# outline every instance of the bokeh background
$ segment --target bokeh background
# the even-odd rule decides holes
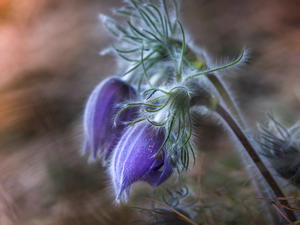
[[[123,3],[119,1],[91,0],[0,0],[0,225],[73,224],[125,224],[144,217],[143,211],[129,208],[133,206],[151,208],[150,202],[141,198],[152,196],[153,191],[145,185],[136,190],[128,206],[115,206],[108,186],[109,178],[100,163],[88,164],[87,158],[80,155],[82,144],[82,115],[87,98],[95,86],[104,78],[111,75],[121,75],[123,71],[119,71],[116,58],[112,55],[100,56],[98,52],[112,44],[112,37],[104,28],[98,18],[99,13],[113,16],[111,8],[121,7]],[[299,119],[300,101],[300,2],[296,0],[283,1],[277,0],[183,0],[181,4],[180,18],[186,31],[190,34],[195,44],[205,49],[209,55],[217,60],[232,59],[239,54],[242,48],[246,45],[251,49],[251,57],[247,66],[233,74],[226,75],[226,80],[246,121],[255,133],[257,121],[263,123],[266,119],[266,112],[273,112],[278,119],[288,126]],[[187,185],[196,197],[200,196],[200,202],[203,207],[209,205],[215,214],[214,218],[207,218],[199,212],[204,224],[214,221],[215,224],[261,224],[253,220],[260,210],[254,201],[242,202],[231,194],[228,189],[240,196],[255,196],[255,191],[250,182],[246,182],[249,177],[245,171],[235,146],[231,144],[229,136],[209,118],[199,118],[199,158],[194,169],[181,176],[177,186]],[[166,189],[174,185],[165,184]]]

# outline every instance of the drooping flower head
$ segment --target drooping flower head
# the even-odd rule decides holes
[[[175,167],[175,162],[172,160],[167,151],[164,150],[159,152],[163,144],[166,134],[164,128],[157,128],[146,122],[141,122],[132,127],[129,127],[126,132],[122,137],[117,146],[112,157],[112,161],[110,167],[110,173],[115,192],[116,200],[119,201],[128,201],[129,194],[131,185],[139,181],[145,181],[153,187],[156,187],[170,177]]]
[[[122,135],[125,127],[126,126],[124,122],[133,120],[135,108],[133,108],[125,112],[114,126],[113,117],[116,113],[118,104],[123,102],[129,99],[133,99],[136,95],[136,90],[131,86],[125,83],[124,81],[117,77],[110,77],[99,83],[90,96],[87,103],[84,114],[84,124],[85,146],[84,153],[91,152],[91,156],[95,159],[99,156],[104,155],[104,160],[108,159],[113,149]]]
[[[271,164],[278,174],[282,177],[291,181],[296,185],[300,185],[300,121],[290,128],[286,128],[273,118],[273,116],[269,115],[270,121],[268,127],[259,126],[260,130],[260,135],[261,141],[259,142],[262,150],[263,155],[270,159]]]
[[[165,146],[170,156],[180,156],[181,158],[177,163],[181,168],[183,170],[187,170],[190,163],[190,155],[192,156],[195,164],[195,155],[191,141],[192,133],[192,119],[190,113],[190,108],[194,105],[211,105],[211,96],[202,84],[183,82],[175,86],[170,86],[159,88],[150,88],[144,91],[141,96],[143,100],[139,102],[131,102],[123,104],[122,108],[116,116],[115,121],[118,121],[118,117],[128,109],[138,107],[139,109],[139,113],[135,120],[131,121],[129,126],[135,126],[141,122],[146,121],[154,127],[160,128],[164,128],[165,132],[165,137],[160,149],[159,148],[159,153]]]
[[[190,109],[195,104],[207,106],[211,104],[212,96],[201,83],[199,76],[205,77],[209,73],[224,69],[236,64],[242,60],[244,53],[235,61],[225,66],[214,68],[209,68],[199,65],[199,60],[194,54],[191,58],[189,46],[186,46],[184,29],[178,20],[177,1],[173,1],[175,8],[175,16],[171,17],[165,0],[161,0],[163,6],[159,7],[151,1],[138,1],[130,0],[130,6],[117,11],[128,17],[126,28],[106,17],[104,24],[122,42],[119,48],[113,47],[120,57],[129,62],[129,68],[125,73],[124,79],[128,80],[137,89],[137,98],[133,101],[116,100],[112,97],[109,105],[120,105],[120,110],[115,119],[115,124],[118,125],[119,121],[125,121],[130,126],[122,136],[114,135],[115,139],[109,143],[115,146],[110,166],[110,172],[117,200],[128,200],[130,186],[139,181],[145,181],[154,187],[157,186],[169,177],[175,167],[187,170],[190,162],[189,158],[192,154],[195,163],[195,155],[191,144],[192,128]],[[108,140],[109,132],[100,133],[100,127],[96,125],[94,115],[106,115],[111,116],[116,115],[108,110],[101,112],[100,107],[91,107],[96,113],[90,113],[87,106],[86,127],[87,147],[92,144],[97,145],[104,143]],[[122,115],[134,110],[138,110],[137,116],[133,119]],[[92,145],[92,151],[96,157],[99,147]],[[109,155],[113,148],[107,147],[106,155]],[[91,102],[97,102],[91,97]],[[194,57],[193,63],[189,60]],[[163,165],[163,171],[159,170]],[[95,127],[90,129],[91,125]]]

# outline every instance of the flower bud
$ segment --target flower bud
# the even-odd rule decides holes
[[[286,179],[288,179],[297,184],[300,185],[300,174],[299,176],[300,168],[300,161],[299,157],[300,155],[299,146],[297,149],[293,144],[289,145],[286,143],[275,140],[274,143],[274,149],[276,148],[277,150],[273,152],[272,163],[276,169],[277,173],[282,177]]]
[[[300,141],[299,137],[300,131],[299,122],[294,126],[290,128],[286,128],[273,118],[274,117],[269,116],[271,120],[268,128],[260,126],[261,133],[260,134],[261,138],[260,145],[263,151],[262,154],[269,158],[272,166],[281,177],[289,180],[298,185],[300,185]]]
[[[126,132],[122,137],[115,150],[112,158],[112,162],[110,167],[110,171],[117,201],[121,200],[128,201],[130,186],[134,183],[140,181],[144,181],[148,183],[153,187],[156,187],[166,180],[172,173],[175,163],[173,162],[164,147],[159,153],[160,148],[161,148],[165,138],[165,129],[162,127],[158,128],[147,122],[141,122],[132,127],[128,128]],[[163,166],[162,171],[158,170]]]
[[[104,160],[107,160],[114,147],[116,146],[118,141],[123,133],[125,126],[124,122],[133,119],[134,115],[134,108],[129,109],[121,115],[115,127],[113,123],[113,118],[118,110],[117,108],[118,104],[137,95],[134,88],[127,84],[118,77],[109,77],[100,83],[94,90],[90,96],[87,103],[84,114],[84,125],[85,145],[84,154],[91,152],[94,159],[99,155],[104,155]]]

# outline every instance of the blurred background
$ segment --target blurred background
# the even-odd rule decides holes
[[[121,75],[115,57],[111,55],[100,56],[98,52],[110,45],[112,38],[98,19],[98,13],[113,16],[111,8],[122,7],[122,1],[88,0],[0,0],[0,225],[67,224],[125,224],[144,217],[142,212],[129,207],[133,206],[150,208],[151,203],[140,198],[153,196],[151,188],[137,189],[128,206],[115,206],[108,187],[109,179],[100,163],[88,164],[86,157],[79,156],[82,145],[82,116],[86,100],[93,89],[101,80],[110,75]],[[273,0],[186,0],[181,2],[180,20],[196,44],[206,50],[209,55],[219,60],[226,58],[232,59],[239,54],[242,48],[246,45],[251,49],[251,58],[247,67],[233,74],[226,75],[226,80],[243,114],[251,129],[256,130],[256,121],[263,123],[266,119],[266,112],[273,112],[276,118],[288,126],[299,119],[300,99],[300,2],[296,0],[285,1]],[[242,203],[230,193],[228,189],[240,196],[255,196],[255,190],[247,180],[248,176],[234,146],[225,132],[207,118],[198,118],[200,127],[198,160],[194,169],[181,176],[177,186],[187,185],[196,197],[201,195],[201,205],[212,207],[216,215],[215,224],[249,224],[260,210],[254,202]],[[210,219],[206,220],[204,215],[203,224],[207,224]],[[260,224],[256,221],[252,224]]]

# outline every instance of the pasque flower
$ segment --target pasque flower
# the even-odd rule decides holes
[[[290,128],[286,128],[277,121],[269,114],[270,122],[268,127],[259,126],[261,133],[260,132],[261,139],[260,144],[263,151],[262,154],[270,159],[271,164],[279,175],[284,178],[290,180],[296,184],[300,185],[300,127],[298,122]]]
[[[87,103],[84,114],[84,124],[85,146],[84,153],[91,151],[92,155],[91,156],[95,159],[99,155],[104,155],[104,160],[107,160],[118,141],[123,133],[125,126],[126,126],[124,122],[129,121],[134,117],[134,108],[129,109],[120,116],[118,123],[114,125],[113,121],[113,117],[118,110],[117,107],[119,103],[135,97],[136,95],[136,90],[131,86],[125,83],[124,81],[117,77],[109,77],[100,83],[94,90],[90,96]]]
[[[153,187],[156,187],[169,178],[172,173],[175,166],[175,162],[169,155],[165,148],[159,152],[160,149],[163,144],[165,137],[165,129],[162,127],[158,128],[147,122],[141,122],[133,126],[128,128],[126,132],[122,137],[117,146],[112,157],[112,161],[110,167],[110,173],[115,191],[116,199],[118,201],[122,200],[126,202],[129,196],[130,186],[134,183],[140,181],[145,181]]]
[[[248,134],[247,129],[229,93],[223,83],[219,72],[223,71],[228,72],[232,69],[243,64],[247,55],[245,49],[235,61],[220,65],[214,65],[204,52],[196,50],[186,37],[182,24],[178,20],[178,7],[177,0],[169,1],[161,0],[161,3],[152,1],[128,0],[130,5],[115,12],[126,16],[127,25],[119,24],[113,20],[105,17],[104,24],[120,41],[111,47],[121,58],[128,62],[128,68],[119,72],[123,73],[123,78],[108,78],[96,87],[88,101],[84,116],[85,153],[90,152],[93,159],[102,154],[107,162],[109,157],[109,170],[117,202],[128,200],[131,186],[138,182],[146,182],[155,188],[169,178],[173,171],[188,170],[190,163],[190,154],[196,160],[193,148],[194,125],[191,114],[199,111],[199,115],[206,113],[220,119],[235,137],[233,141],[238,141],[249,156],[249,163],[257,167],[262,177],[275,196],[280,197],[284,196],[280,188],[269,171],[260,158]],[[299,129],[287,129],[280,125],[274,119],[275,133],[269,129],[263,130],[261,145],[267,156],[271,158],[273,166],[280,175],[295,182],[300,184],[300,162],[298,158],[300,149]],[[292,211],[284,208],[288,218],[292,221],[296,220]],[[174,2],[174,10],[167,10],[170,6],[169,2]],[[287,200],[280,199],[281,205],[288,205]],[[170,222],[162,218],[160,222]],[[128,101],[133,96],[138,97]],[[189,217],[184,219],[189,222]],[[175,224],[175,220],[170,223]]]

